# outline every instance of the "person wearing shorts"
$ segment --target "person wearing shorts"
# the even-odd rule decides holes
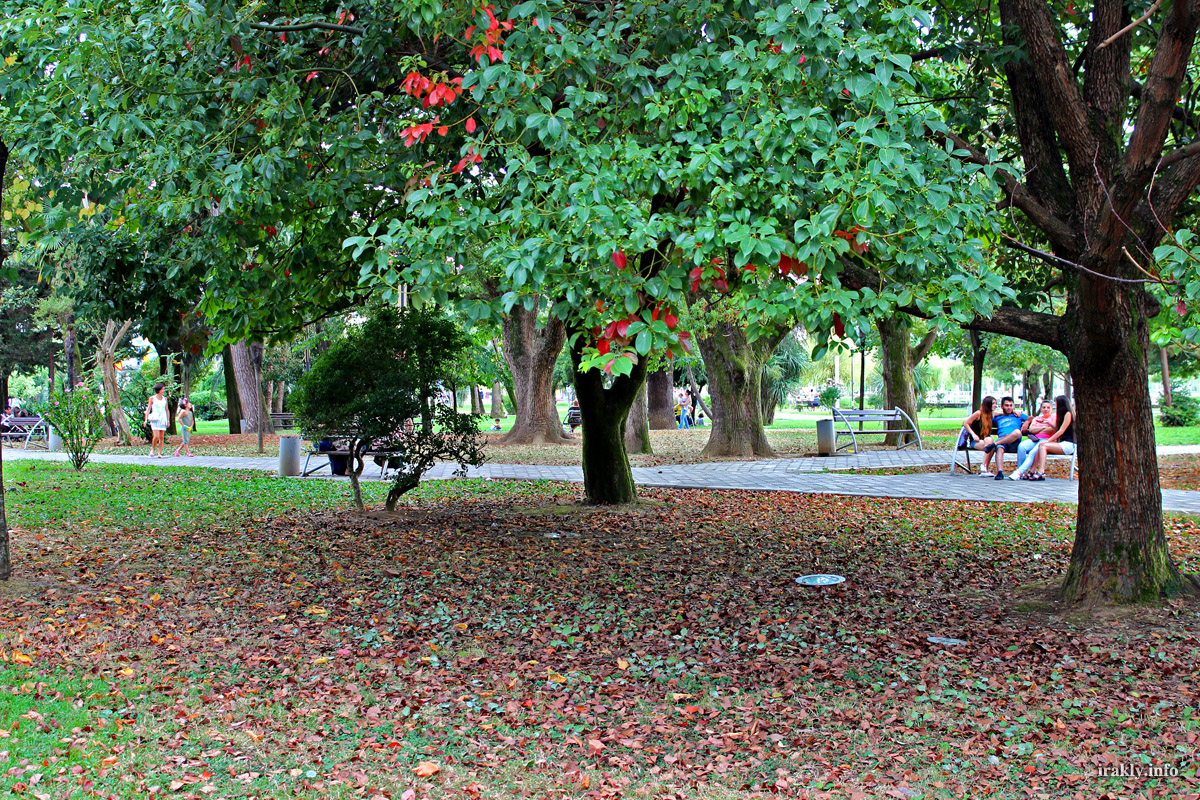
[[[195,416],[194,407],[186,397],[179,401],[176,419],[180,426],[182,444],[176,450],[174,455],[179,458],[181,449],[186,452],[187,457],[195,457],[190,448],[190,441],[195,422]]]
[[[1061,395],[1056,398],[1056,412],[1057,430],[1039,445],[1036,454],[1034,468],[1028,479],[1038,481],[1045,480],[1044,471],[1048,454],[1075,455],[1076,449],[1074,423],[1074,414],[1065,395]]]
[[[1003,463],[1005,452],[1017,453],[1020,441],[1030,418],[1024,413],[1019,414],[1014,413],[1015,406],[1014,399],[1010,396],[1004,396],[1001,401],[1001,414],[996,416],[994,420],[997,431],[996,438],[992,445],[984,450],[985,454],[983,468],[984,473],[990,471],[990,461],[995,454],[995,480],[1004,480]]]

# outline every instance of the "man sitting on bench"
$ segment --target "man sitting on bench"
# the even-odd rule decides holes
[[[982,472],[991,472],[990,463],[994,454],[996,459],[995,470],[995,481],[1004,479],[1003,465],[1005,452],[1017,453],[1020,441],[1030,418],[1024,413],[1014,414],[1014,399],[1010,396],[1004,396],[1001,401],[1001,414],[993,418],[997,429],[997,437],[994,443],[986,446]]]

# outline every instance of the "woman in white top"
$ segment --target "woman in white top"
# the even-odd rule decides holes
[[[154,393],[149,400],[144,413],[145,422],[151,427],[152,436],[150,457],[154,457],[156,452],[159,458],[165,457],[163,451],[165,432],[169,424],[168,401],[164,393],[165,386],[162,382],[154,385]]]

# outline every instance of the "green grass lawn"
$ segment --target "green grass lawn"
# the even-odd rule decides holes
[[[379,512],[386,484],[366,482],[368,514],[351,512],[346,484],[212,470],[94,465],[80,474],[59,463],[11,462],[3,471],[16,574],[0,590],[0,791],[33,797],[351,798],[687,797],[708,800],[777,796],[883,797],[1180,796],[1196,790],[1199,717],[1186,683],[1199,657],[1200,618],[1192,604],[1098,616],[1064,612],[1043,589],[1061,577],[1069,551],[1074,508],[1037,504],[999,514],[988,504],[713,491],[647,490],[632,508],[581,508],[576,487],[542,482],[430,481],[408,496],[397,516]],[[1169,520],[1167,540],[1183,569],[1200,570],[1200,534],[1192,517]],[[1175,778],[1104,778],[1097,764],[1171,765]],[[822,590],[796,586],[795,576],[815,571],[844,575],[846,583]],[[931,645],[928,636],[959,637],[966,645]]]

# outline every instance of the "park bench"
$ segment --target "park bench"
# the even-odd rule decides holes
[[[8,419],[9,430],[0,433],[0,440],[6,443],[15,442],[22,442],[26,450],[33,446],[48,449],[49,428],[44,419],[36,416],[13,416]]]
[[[970,460],[971,452],[982,453],[982,451],[975,450],[965,444],[958,445],[956,441],[956,446],[951,455],[951,475],[955,474],[959,465],[958,458],[959,451],[965,453],[965,462],[962,466],[968,475],[973,474]],[[1077,467],[1078,444],[1076,444],[1076,452],[1070,456],[1053,454],[1048,454],[1047,459],[1062,460],[1070,458],[1071,463],[1069,473],[1069,479],[1074,480]],[[1006,450],[1000,457],[1002,459],[1008,454]]]
[[[310,435],[306,433],[304,437],[311,442],[302,472],[302,476],[306,477],[328,467],[332,470],[332,462],[328,458],[309,469],[309,463],[314,456],[337,456],[349,458],[351,454],[344,443],[352,437],[344,433],[328,433],[322,436]],[[384,450],[370,450],[362,454],[364,461],[368,459],[380,459],[380,480],[385,480],[389,471],[393,469],[399,469],[402,465],[393,467],[391,462],[399,460],[400,454],[394,451]],[[318,450],[317,445],[322,438],[328,438],[337,445],[342,445],[331,450]]]
[[[284,429],[290,429],[295,427],[295,415],[291,412],[273,412],[269,414],[272,422],[273,429],[277,430]]]
[[[911,434],[916,436],[915,444],[919,450],[924,450],[919,431],[911,418],[901,408],[887,409],[841,409],[834,407],[832,411],[835,423],[840,422],[844,424],[846,429],[836,431],[835,441],[843,437],[849,437],[851,441],[835,448],[835,452],[851,447],[856,455],[859,451],[857,437],[868,435]],[[893,422],[905,422],[908,428],[883,428],[854,431],[851,423],[861,423],[885,424]],[[915,443],[911,441],[896,445],[899,451]]]

